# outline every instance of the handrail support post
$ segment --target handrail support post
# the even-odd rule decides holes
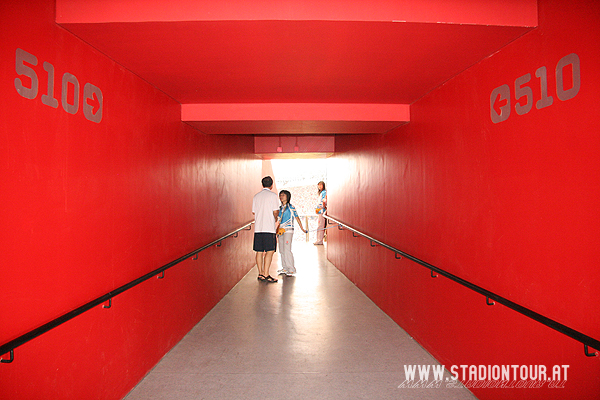
[[[8,359],[4,359],[0,357],[0,363],[12,363],[14,360],[14,349],[12,350],[10,350],[9,355],[10,353],[10,358]]]
[[[589,350],[588,345],[584,345],[584,352],[587,357],[596,357],[598,356],[598,352],[597,351],[595,352],[589,353]]]
[[[309,224],[309,219],[308,215],[305,215],[305,220],[306,234],[306,243],[309,243],[310,241]]]

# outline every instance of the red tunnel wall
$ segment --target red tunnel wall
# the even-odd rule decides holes
[[[42,1],[8,2],[0,3],[0,96],[2,103],[0,110],[0,277],[0,343],[6,342],[210,242],[252,220],[250,199],[260,188],[262,162],[255,159],[252,137],[206,137],[180,122],[180,105],[55,24],[53,0]],[[238,237],[225,240],[221,248],[210,248],[199,254],[199,260],[187,260],[167,271],[164,279],[151,279],[114,298],[110,310],[98,307],[16,349],[14,363],[0,365],[0,399],[118,399],[123,397],[221,298],[252,266],[251,233],[243,232]],[[83,112],[83,93],[86,82],[98,87],[102,94],[102,119],[98,122],[90,121]],[[73,114],[63,110],[62,78],[66,72],[76,77],[80,86],[79,109]],[[31,88],[30,70],[21,67],[31,67],[38,78],[39,91],[33,100],[20,95],[14,82],[17,77],[25,88]],[[49,66],[54,68],[56,108],[43,103],[42,95],[47,94]],[[17,56],[18,47],[37,58],[37,66],[20,62]],[[74,83],[68,83],[67,104],[75,108]],[[99,96],[84,101],[93,105]]]
[[[600,99],[599,4],[592,1],[567,2],[542,0],[539,4],[540,27],[446,83],[412,106],[410,124],[381,136],[337,136],[335,157],[331,159],[328,171],[329,214],[377,239],[590,336],[600,339],[600,267],[600,209],[597,202],[600,197],[600,115],[596,109]],[[570,365],[565,389],[472,389],[481,399],[597,399],[600,392],[600,357],[587,358],[580,343],[500,305],[488,306],[484,297],[442,277],[432,279],[428,269],[406,260],[396,260],[393,253],[383,248],[371,248],[368,240],[355,238],[348,231],[329,230],[328,258],[445,366],[462,365]],[[552,105],[520,115],[515,110],[515,79],[529,73],[534,102],[540,100],[541,86],[535,72],[541,66],[547,67],[548,94],[554,97]],[[580,90],[572,99],[561,100],[557,97],[556,66],[562,58],[574,52],[580,60]],[[494,124],[491,119],[490,100],[493,89],[505,84],[510,88],[512,111],[508,119]],[[563,68],[563,92],[573,87],[572,66]]]

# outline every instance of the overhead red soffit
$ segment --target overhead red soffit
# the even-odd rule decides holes
[[[90,23],[168,21],[284,20],[345,21],[384,21],[470,24],[508,26],[537,26],[537,0],[331,0],[227,0],[177,0],[57,0],[57,23]]]
[[[257,0],[253,1],[241,0],[56,0],[56,22],[182,104],[182,120],[203,132],[217,134],[300,134],[383,133],[409,121],[409,105],[461,72],[492,54],[537,26],[537,0]]]

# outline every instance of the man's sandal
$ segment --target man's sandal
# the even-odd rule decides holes
[[[266,279],[267,278],[263,275],[258,275],[258,278],[256,278],[260,281],[265,281]]]
[[[267,275],[269,276],[266,276],[264,280],[269,283],[274,283],[278,281],[277,279],[272,277],[273,276]]]

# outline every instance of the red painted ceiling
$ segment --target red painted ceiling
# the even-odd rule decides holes
[[[537,25],[537,5],[535,0],[280,0],[202,0],[57,0],[57,23],[184,105],[198,105],[192,116],[182,116],[182,120],[204,133],[258,134],[381,133],[408,122],[407,115],[370,118],[356,115],[356,105],[366,105],[372,109],[392,105],[409,105],[457,74],[503,47]],[[263,107],[262,118],[249,118],[239,112],[239,103],[260,105],[279,104],[270,112]],[[228,111],[215,117],[209,104]],[[313,114],[305,112],[307,104],[312,104]],[[317,111],[320,104],[325,111]]]

